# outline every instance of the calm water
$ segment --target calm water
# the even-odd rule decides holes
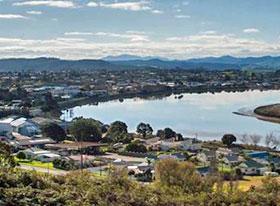
[[[71,114],[65,112],[60,118],[70,120],[75,117],[81,117],[97,119],[105,123],[109,123],[118,120],[126,122],[130,131],[134,131],[139,122],[146,122],[151,124],[155,131],[161,128],[169,127],[187,136],[197,137],[201,139],[220,139],[223,133],[232,133],[238,136],[245,133],[252,134],[259,134],[263,135],[272,132],[280,136],[280,125],[263,121],[250,117],[236,115],[232,113],[242,108],[254,108],[261,105],[271,104],[280,102],[280,91],[250,91],[246,92],[226,93],[226,92],[214,94],[207,93],[203,94],[184,94],[183,99],[176,99],[172,96],[166,98],[145,100],[137,98],[133,99],[127,99],[121,103],[118,101],[112,101],[104,103],[99,103],[99,105],[86,105],[73,108]]]

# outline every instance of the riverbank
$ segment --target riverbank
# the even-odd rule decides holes
[[[267,105],[258,107],[254,110],[254,114],[255,114],[257,118],[266,121],[268,121],[276,123],[280,123],[280,104],[275,104],[271,105]]]
[[[234,114],[243,116],[252,117],[256,118],[260,120],[275,123],[280,123],[280,104],[273,104],[271,105],[267,105],[258,107],[254,109],[242,108],[235,112],[233,112]]]
[[[138,98],[130,99],[126,99],[122,102],[118,101],[112,101],[101,103],[97,106],[90,103],[72,108],[68,111],[64,110],[61,119],[69,121],[76,117],[92,118],[97,119],[107,124],[117,120],[125,121],[129,131],[135,131],[137,125],[141,122],[147,122],[153,127],[154,131],[167,127],[173,128],[176,131],[187,137],[196,137],[205,140],[209,140],[220,139],[223,134],[227,133],[231,133],[239,137],[243,134],[259,134],[263,136],[267,134],[278,130],[278,125],[272,124],[268,124],[253,118],[239,117],[231,113],[247,105],[251,106],[251,111],[258,105],[263,105],[269,102],[276,102],[280,97],[280,92],[271,90],[263,92],[259,91],[235,92],[226,92],[216,93],[190,94],[184,93],[181,99],[175,98],[177,95],[161,98],[152,97],[147,100]]]
[[[236,89],[238,88],[212,88],[214,89],[206,88],[199,88],[193,89],[195,88],[188,89],[184,88],[180,89],[172,89],[168,90],[156,91],[146,93],[140,92],[142,93],[126,93],[111,95],[101,96],[87,97],[83,97],[71,99],[65,101],[59,102],[60,109],[62,110],[66,110],[77,106],[81,106],[87,104],[99,105],[98,104],[98,103],[107,102],[115,100],[119,100],[121,102],[125,99],[141,98],[144,99],[161,99],[166,97],[170,97],[172,95],[193,94],[197,94],[212,93],[212,94],[225,92],[230,93],[240,92],[253,91],[259,91],[263,92],[264,91],[276,90],[278,89],[248,88],[243,87],[243,88]]]

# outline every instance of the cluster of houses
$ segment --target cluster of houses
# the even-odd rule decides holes
[[[143,177],[143,175],[154,174],[155,161],[165,159],[174,159],[180,161],[193,161],[197,167],[198,172],[203,175],[211,173],[214,164],[220,170],[226,168],[232,170],[239,169],[242,174],[247,175],[265,175],[272,172],[276,172],[280,171],[280,157],[272,154],[266,151],[255,151],[243,149],[237,146],[229,148],[225,147],[220,147],[216,149],[207,149],[202,142],[192,138],[186,138],[182,141],[175,141],[174,139],[162,140],[158,137],[145,140],[141,139],[139,141],[150,151],[144,154],[132,153],[121,154],[117,152],[121,150],[126,146],[119,143],[112,147],[116,149],[114,153],[97,153],[101,147],[106,147],[108,145],[94,142],[74,142],[68,141],[60,142],[56,142],[50,138],[42,136],[41,131],[41,125],[53,120],[38,117],[30,119],[15,116],[0,120],[0,140],[12,145],[16,153],[24,153],[25,158],[31,160],[35,160],[43,162],[52,162],[58,159],[65,159],[74,161],[78,165],[84,163],[93,163],[86,166],[91,170],[96,171],[98,167],[103,170],[108,169],[109,165],[113,165],[116,167],[125,167],[132,175]],[[62,121],[57,123],[64,127],[66,123]],[[82,156],[79,151],[82,149],[85,152]],[[101,163],[97,165],[94,163],[97,159]]]

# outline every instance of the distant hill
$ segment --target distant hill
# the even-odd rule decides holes
[[[0,59],[0,72],[17,71],[51,71],[74,70],[109,70],[132,69],[158,68],[161,69],[201,69],[210,70],[245,69],[276,70],[280,69],[280,57],[265,56],[263,57],[255,57],[239,58],[230,56],[214,57],[201,58],[185,60],[170,60],[163,58],[143,57],[128,55],[122,55],[120,56],[111,56],[98,60],[64,60],[56,58],[34,58],[32,59],[22,58]]]
[[[108,70],[125,68],[125,66],[117,66],[105,61],[101,60],[63,60],[55,58],[40,58],[30,59],[21,58],[17,59],[4,59],[0,60],[0,70],[1,72],[12,71],[50,71],[73,70],[93,70],[108,69]]]
[[[109,56],[102,58],[102,60],[107,61],[126,61],[141,60],[145,61],[153,59],[157,59],[167,61],[169,60],[166,58],[157,57],[151,56],[142,57],[140,56],[132,55],[122,54],[124,55],[114,56]]]
[[[229,56],[224,56],[220,57],[210,57],[193,59],[185,60],[164,60],[156,58],[157,59],[152,59],[144,60],[146,59],[125,60],[113,61],[114,64],[120,65],[149,66],[157,68],[168,69],[180,68],[183,69],[194,69],[201,68],[211,70],[239,69],[274,69],[272,70],[280,69],[280,57],[265,56],[261,57],[251,57],[241,58]]]

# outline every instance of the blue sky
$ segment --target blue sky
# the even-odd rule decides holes
[[[196,57],[229,55],[240,56],[280,55],[280,0],[141,0],[0,0],[0,58],[15,57],[27,57],[50,56],[71,59],[98,58],[109,55],[130,54],[144,56],[161,56],[176,59],[185,59]]]

